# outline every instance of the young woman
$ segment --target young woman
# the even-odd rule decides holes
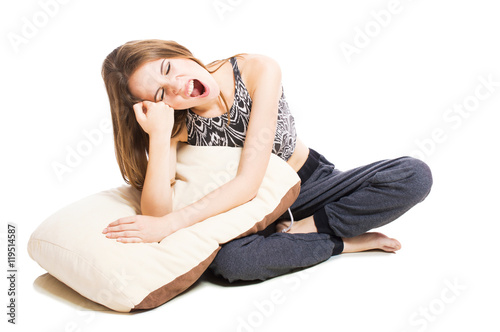
[[[110,102],[114,132],[116,156],[122,175],[127,183],[142,191],[141,203],[142,215],[119,218],[102,231],[109,238],[125,243],[159,241],[172,233],[247,202],[257,194],[272,152],[286,161],[298,174],[301,180],[300,194],[291,208],[291,216],[285,214],[265,231],[223,245],[211,267],[213,271],[229,280],[262,280],[289,272],[295,269],[314,265],[340,253],[378,249],[393,252],[402,248],[399,242],[380,233],[367,231],[393,221],[427,196],[432,184],[431,172],[424,162],[408,157],[380,161],[345,172],[340,171],[322,155],[306,146],[297,138],[294,121],[283,93],[280,68],[274,60],[262,55],[242,54],[206,65],[197,59],[184,47],[172,41],[146,40],[129,42],[115,49],[104,61],[102,72]],[[175,177],[176,147],[179,142],[198,145],[243,147],[236,177],[194,203],[178,211],[172,211],[171,185]]]

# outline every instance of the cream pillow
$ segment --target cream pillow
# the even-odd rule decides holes
[[[123,244],[106,238],[101,232],[106,225],[118,218],[140,213],[140,192],[129,186],[123,186],[92,195],[63,208],[45,220],[32,234],[28,244],[29,255],[52,275],[82,295],[113,310],[124,312],[157,307],[181,293],[194,283],[209,266],[222,244],[239,237],[251,234],[266,227],[287,210],[297,197],[300,189],[300,180],[295,171],[284,161],[273,154],[260,189],[254,199],[236,208],[174,233],[158,243]],[[235,176],[242,148],[222,147],[198,147],[183,144],[178,150],[177,176],[174,186],[174,208],[178,209],[196,200],[229,180]]]

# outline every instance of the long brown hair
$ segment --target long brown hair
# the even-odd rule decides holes
[[[125,182],[142,191],[145,178],[148,160],[149,144],[149,136],[142,129],[136,120],[133,105],[141,101],[130,93],[128,86],[130,77],[139,67],[147,62],[165,58],[184,58],[194,61],[211,73],[219,69],[228,59],[222,60],[220,66],[211,71],[186,48],[173,41],[152,39],[148,40],[132,41],[116,48],[105,59],[102,66],[102,73],[110,104],[112,119],[116,158],[123,178]],[[186,111],[174,111],[174,124],[172,132],[172,138],[180,132],[186,119]],[[226,100],[221,92],[220,96],[227,110],[229,111]]]

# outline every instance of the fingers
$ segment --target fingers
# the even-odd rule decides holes
[[[107,233],[106,232],[106,237],[109,238],[113,239],[124,238],[138,237],[137,234],[138,234],[137,231],[111,231]]]
[[[106,237],[110,239],[116,239],[117,242],[126,243],[142,243],[143,241],[140,236],[139,226],[137,222],[137,216],[131,216],[127,217],[121,218],[113,222],[108,225],[101,233],[106,234]]]
[[[165,222],[163,218],[140,215],[134,215],[127,217],[121,218],[110,223],[102,232],[109,239],[114,239],[118,242],[125,243],[148,243],[159,242],[165,237],[172,233],[171,228],[165,226]]]
[[[136,112],[142,110],[144,113],[144,111],[143,107],[145,106],[144,102],[139,102],[133,105],[134,112],[135,110]]]
[[[143,120],[147,119],[147,115],[149,110],[150,110],[153,105],[158,104],[153,102],[147,101],[143,101],[137,103],[133,105],[133,109],[137,119],[139,122],[139,119]]]
[[[171,105],[166,104],[165,105],[167,109],[168,110],[172,112],[176,111],[170,106]]]
[[[140,243],[144,242],[141,238],[136,235],[139,235],[135,232],[117,232],[115,233],[109,233],[105,236],[109,239],[116,239],[117,242],[126,243]]]
[[[144,100],[133,105],[133,108],[136,113],[140,113],[141,110],[143,112],[141,113],[147,114],[147,111],[154,105],[158,104],[168,106],[166,107],[171,108],[169,105],[165,104],[162,102],[153,102],[145,100]]]
[[[119,238],[115,241],[122,243],[143,243],[142,239],[138,238]]]
[[[112,227],[108,227],[104,229],[102,233],[107,235],[106,236],[109,238],[116,238],[124,236],[126,237],[135,236],[139,231],[139,229],[132,224],[133,225],[121,225]]]
[[[130,224],[135,222],[136,220],[136,216],[128,216],[130,217],[126,217],[118,219],[115,221],[109,224],[108,227],[111,227],[126,224]]]
[[[142,238],[140,237],[140,233],[134,229],[124,229],[124,226],[120,225],[120,226],[109,227],[104,230],[103,233],[106,234],[106,238],[111,239],[116,239],[117,242],[126,243],[139,243],[143,242]]]
[[[139,227],[136,223],[136,218],[135,216],[131,216],[129,217],[121,218],[111,223],[105,228],[103,229],[102,233],[107,235],[107,237],[111,237],[109,235],[116,237],[117,232],[132,231],[139,231]]]
[[[139,233],[136,231],[124,231],[122,232],[110,232],[106,234],[106,237],[109,239],[116,239],[116,240],[121,242],[121,240],[126,239],[138,239],[142,241],[142,240]]]
[[[147,110],[145,109],[144,108],[144,104],[145,103],[141,102],[133,105],[133,109],[137,120],[140,125],[142,123],[147,119],[146,114]]]

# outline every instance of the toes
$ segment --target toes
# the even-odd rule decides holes
[[[394,239],[391,239],[394,243],[393,242],[392,247],[396,250],[400,250],[401,248],[401,244],[398,240]]]
[[[383,250],[392,252],[397,251],[401,249],[401,245],[398,240],[391,239],[392,241],[392,243],[387,244],[382,247],[383,249]]]

